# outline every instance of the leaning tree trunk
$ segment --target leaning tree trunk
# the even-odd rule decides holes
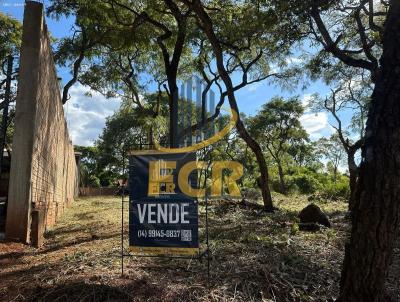
[[[268,169],[262,150],[260,146],[249,134],[245,128],[240,118],[237,122],[236,127],[238,131],[239,135],[246,143],[254,153],[259,167],[260,173],[260,181],[259,185],[261,190],[262,195],[264,204],[264,207],[267,212],[273,212],[274,210],[271,195],[268,184]]]
[[[342,273],[340,296],[338,300],[343,302],[352,301],[385,301],[385,280],[391,260],[393,246],[400,220],[400,0],[391,0],[383,38],[383,54],[381,58],[381,68],[372,97],[372,102],[367,123],[365,144],[362,149],[363,159],[361,165],[352,218],[352,227],[350,241],[346,247],[346,251]]]
[[[268,185],[268,169],[260,146],[249,134],[240,118],[232,81],[224,65],[223,52],[219,41],[215,34],[213,27],[212,20],[203,8],[201,1],[197,0],[193,1],[183,1],[193,9],[202,25],[202,29],[207,37],[212,47],[215,57],[218,71],[226,87],[229,103],[232,110],[236,111],[238,118],[236,125],[239,135],[242,138],[255,154],[259,167],[261,176],[260,179],[260,184],[265,210],[269,212],[273,212],[273,205],[270,191]]]
[[[238,106],[236,100],[232,81],[224,65],[223,52],[219,41],[214,31],[212,21],[210,17],[204,9],[200,1],[183,1],[193,9],[202,25],[202,29],[209,41],[213,50],[217,64],[218,72],[221,76],[221,78],[225,85],[229,102],[231,109],[236,111],[238,118],[236,125],[239,135],[246,143],[254,153],[256,157],[258,165],[260,169],[261,178],[260,181],[261,192],[263,197],[264,207],[267,212],[273,212],[274,208],[272,204],[272,200],[271,193],[268,186],[268,168],[260,146],[249,134],[243,124],[240,118]]]

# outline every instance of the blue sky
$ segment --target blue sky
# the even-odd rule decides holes
[[[76,145],[91,145],[101,132],[105,122],[106,117],[110,115],[119,107],[120,101],[117,99],[106,99],[98,93],[93,92],[88,88],[78,84],[73,87],[70,91],[71,98],[65,106],[65,110],[72,140]],[[290,92],[284,91],[275,85],[268,84],[267,82],[262,82],[243,88],[236,94],[240,110],[247,115],[254,115],[261,106],[274,96],[281,96],[288,97],[296,95],[300,95],[305,105],[310,95],[317,92],[324,96],[329,90],[324,84],[320,82],[312,83],[304,90],[300,88]],[[333,122],[326,112],[317,113],[306,111],[301,120],[303,126],[307,131],[312,139],[317,139],[322,136],[328,136],[333,132],[333,128],[328,124]],[[72,19],[67,19],[63,18],[58,20],[47,18],[47,25],[53,37],[61,38],[70,34],[73,22]],[[22,21],[23,17],[24,0],[0,0],[0,11]],[[64,83],[71,77],[68,69],[64,68],[58,68],[57,70]],[[87,92],[91,93],[92,97],[86,96]]]

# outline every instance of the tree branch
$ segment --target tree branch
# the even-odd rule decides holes
[[[311,14],[323,39],[325,50],[333,54],[337,58],[344,63],[350,66],[357,67],[369,70],[373,74],[376,72],[375,67],[371,62],[363,59],[353,58],[355,57],[350,56],[338,47],[338,43],[340,42],[341,35],[334,42],[322,19],[319,12],[318,8],[314,2],[311,10]]]

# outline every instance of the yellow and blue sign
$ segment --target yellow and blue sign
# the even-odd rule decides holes
[[[183,193],[178,184],[178,173],[187,163],[196,162],[196,153],[170,153],[146,151],[142,153],[138,152],[132,154],[129,159],[129,181],[130,195],[129,218],[129,242],[130,248],[133,252],[141,254],[168,255],[180,255],[184,256],[195,255],[199,252],[198,227],[198,206],[197,199]],[[193,169],[192,173],[187,174],[187,182],[190,187],[195,187],[197,183],[197,171]]]
[[[197,161],[195,152],[220,140],[230,132],[237,122],[238,116],[236,110],[231,110],[232,115],[228,124],[221,130],[210,138],[196,144],[181,148],[167,148],[160,146],[155,139],[155,150],[139,151],[131,153],[129,160],[129,180],[130,196],[129,219],[129,240],[131,251],[142,254],[167,255],[196,255],[199,251],[198,226],[198,207],[197,198],[205,196],[207,188],[201,188],[198,184],[198,170],[207,169],[207,162]],[[216,197],[224,195],[225,189],[230,196],[239,197],[240,191],[237,182],[243,174],[243,167],[241,163],[233,161],[213,161],[211,165],[211,176],[210,197]],[[231,173],[222,173],[227,169]]]

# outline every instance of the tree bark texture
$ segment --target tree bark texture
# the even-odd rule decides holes
[[[372,102],[367,121],[365,143],[362,149],[362,161],[353,208],[351,238],[347,245],[342,273],[340,296],[337,300],[342,302],[359,301],[373,302],[388,301],[385,297],[385,281],[389,266],[391,262],[393,246],[397,235],[400,213],[400,0],[391,0],[383,38],[383,54],[380,60],[381,66],[372,97]]]

